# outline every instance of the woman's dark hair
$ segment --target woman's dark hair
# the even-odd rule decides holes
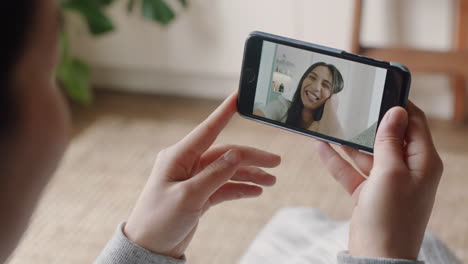
[[[301,91],[303,83],[312,70],[320,66],[327,67],[330,71],[332,75],[332,94],[338,93],[343,89],[344,85],[343,77],[337,68],[333,65],[322,62],[318,62],[310,66],[305,72],[300,80],[296,91],[293,97],[292,104],[288,110],[287,115],[286,124],[291,126],[300,127],[302,113],[304,106],[301,99]],[[323,114],[326,101],[324,104],[314,111],[313,115],[314,121],[321,121]]]
[[[15,118],[14,102],[13,98],[13,81],[12,77],[16,64],[20,57],[25,46],[26,37],[34,18],[37,0],[9,0],[1,2],[0,8],[0,23],[2,38],[0,42],[0,133],[3,133],[5,129],[11,125]]]

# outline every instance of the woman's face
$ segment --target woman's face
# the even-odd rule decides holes
[[[330,98],[332,89],[332,74],[328,67],[322,66],[316,67],[307,75],[302,84],[301,91],[301,99],[305,109],[312,111],[315,110],[321,106]]]

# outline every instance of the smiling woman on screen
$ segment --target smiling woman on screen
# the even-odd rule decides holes
[[[292,126],[319,132],[323,132],[320,126],[320,122],[324,114],[327,102],[331,99],[333,95],[338,93],[343,90],[344,84],[343,77],[339,71],[334,65],[323,62],[319,62],[310,66],[303,75],[300,80],[296,91],[291,103],[282,97],[266,106],[263,110],[256,110],[254,114],[285,123]]]

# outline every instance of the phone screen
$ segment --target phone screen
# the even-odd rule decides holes
[[[315,132],[323,135],[370,148],[373,148],[387,75],[387,69],[335,57],[288,46],[264,40],[262,45],[262,49],[254,100],[253,115],[258,116],[284,124],[288,127]]]

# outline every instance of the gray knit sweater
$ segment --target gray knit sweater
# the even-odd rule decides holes
[[[132,242],[124,235],[123,231],[124,223],[121,223],[118,227],[112,239],[108,243],[100,255],[95,261],[94,264],[170,264],[183,264],[187,261],[167,257],[155,254],[139,246]],[[422,264],[422,261],[414,261],[397,259],[367,258],[354,257],[342,251],[338,256],[338,264]]]

